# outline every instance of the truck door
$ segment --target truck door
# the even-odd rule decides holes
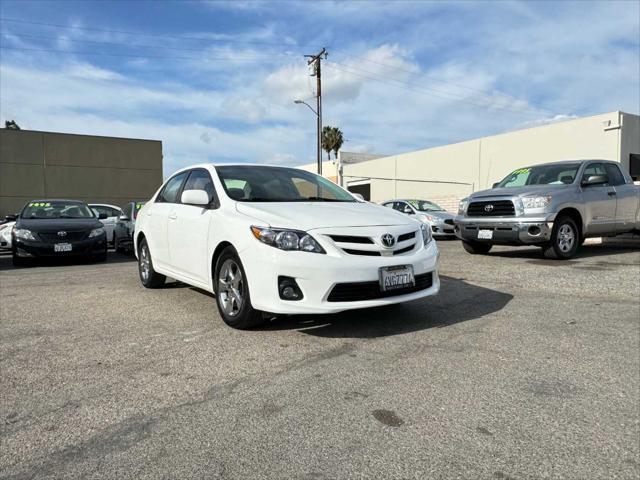
[[[620,233],[631,230],[635,228],[636,217],[638,206],[638,187],[631,183],[627,183],[624,176],[620,170],[619,166],[612,164],[605,164],[609,180],[609,184],[615,188],[617,201],[616,214],[616,231]]]
[[[581,188],[585,207],[585,230],[588,235],[613,233],[616,228],[616,192],[614,187],[608,183],[588,186],[583,185]],[[597,175],[608,177],[604,164],[600,163],[590,163],[584,170],[582,176],[582,182],[586,181],[590,176]]]

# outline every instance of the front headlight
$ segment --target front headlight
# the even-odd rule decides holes
[[[99,236],[105,233],[105,229],[103,227],[99,227],[99,228],[94,229],[90,232],[89,237],[90,238],[94,237]]]
[[[466,212],[468,205],[468,198],[463,198],[459,203],[459,207],[458,214],[460,215],[464,215]]]
[[[431,228],[430,226],[423,224],[420,225],[423,240],[424,246],[427,246],[432,239],[432,235]]]
[[[14,227],[13,233],[14,233],[16,238],[26,240],[35,240],[35,238],[33,234],[30,230],[26,229],[16,228]]]
[[[316,253],[326,253],[316,240],[304,231],[251,226],[251,230],[255,238],[266,244],[282,250],[293,251],[302,251]]]
[[[546,208],[550,203],[552,198],[550,194],[546,196],[529,196],[521,197],[522,204],[524,209],[539,209]]]

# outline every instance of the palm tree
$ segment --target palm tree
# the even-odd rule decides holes
[[[322,130],[321,141],[323,150],[327,151],[328,159],[330,159],[331,150],[332,151],[337,159],[337,154],[343,143],[343,135],[340,129],[336,127],[326,126]]]

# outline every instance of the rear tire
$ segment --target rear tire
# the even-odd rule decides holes
[[[468,253],[473,254],[481,254],[483,255],[488,253],[491,249],[493,245],[486,243],[472,242],[464,241],[462,243],[463,247]]]
[[[153,264],[150,252],[146,239],[142,239],[138,252],[138,265],[140,280],[144,287],[149,288],[158,288],[165,284],[166,276],[156,272],[153,267]]]
[[[574,220],[568,216],[563,216],[555,220],[551,236],[551,241],[542,247],[544,256],[549,259],[557,259],[564,260],[569,259],[574,256],[582,242],[580,233]]]
[[[248,283],[245,271],[235,249],[230,246],[223,250],[218,258],[214,271],[214,283],[216,295],[216,303],[221,317],[226,324],[237,329],[249,329],[257,326],[265,322],[263,314],[252,307]]]

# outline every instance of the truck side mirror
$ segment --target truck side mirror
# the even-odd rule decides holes
[[[496,182],[492,184],[492,188],[497,188],[499,184],[499,182]]]
[[[608,183],[608,179],[606,175],[591,175],[584,179],[582,180],[581,185],[586,187],[590,186],[594,186],[601,185]]]

